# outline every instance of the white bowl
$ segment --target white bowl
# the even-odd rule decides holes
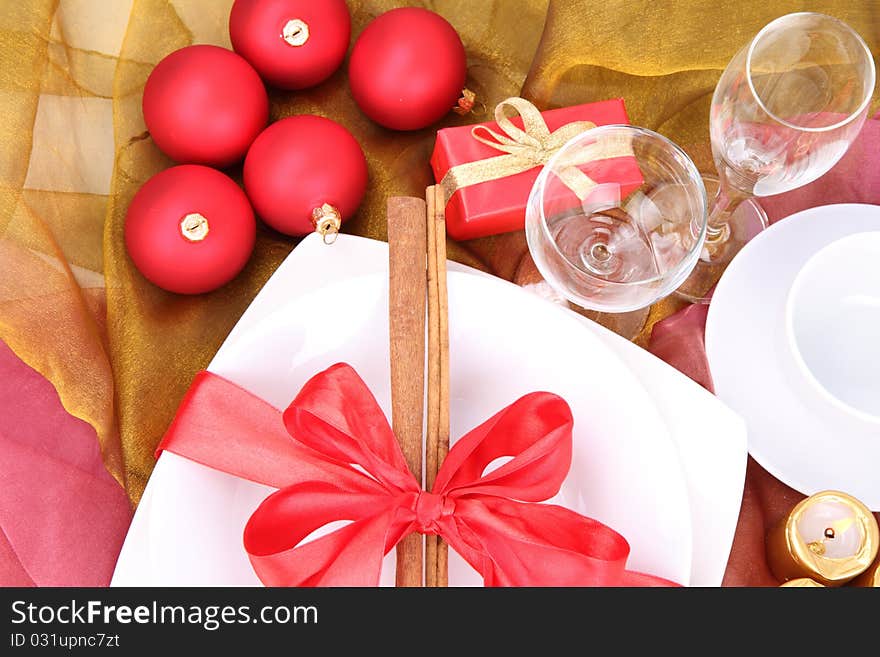
[[[815,253],[798,273],[789,291],[785,311],[786,340],[790,349],[794,382],[805,396],[805,400],[844,430],[880,427],[880,231],[853,234],[835,241]]]

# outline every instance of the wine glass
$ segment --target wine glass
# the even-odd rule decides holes
[[[834,17],[815,13],[792,13],[771,21],[731,60],[716,86],[710,110],[710,139],[718,177],[703,177],[712,200],[705,247],[699,263],[677,293],[691,301],[708,302],[707,295],[728,263],[744,244],[767,226],[767,217],[755,199],[796,189],[821,177],[840,160],[860,131],[865,120],[875,84],[875,68],[872,55],[862,38],[850,27]]]
[[[645,128],[627,125],[608,125],[587,130],[567,142],[543,168],[532,189],[526,211],[526,235],[531,256],[540,274],[554,290],[581,308],[610,313],[638,312],[641,322],[630,323],[635,334],[642,326],[651,304],[672,292],[683,282],[699,258],[706,231],[707,197],[699,172],[686,154],[668,139]]]

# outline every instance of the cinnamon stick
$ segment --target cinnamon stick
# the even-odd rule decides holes
[[[422,436],[424,405],[426,255],[427,239],[425,228],[426,204],[422,199],[407,197],[388,198],[387,211],[389,253],[389,321],[392,409],[392,428],[397,437],[410,470],[418,481],[422,482]],[[413,532],[397,545],[396,585],[403,587],[418,587],[422,585],[422,535]]]
[[[437,444],[437,458],[438,466],[444,462],[449,450],[450,414],[449,383],[449,347],[448,310],[446,236],[445,209],[441,201],[440,188],[435,186],[435,222],[437,262],[437,276],[439,303],[438,315],[440,347],[439,365],[440,369],[439,406],[439,422]],[[448,546],[444,540],[438,538],[437,571],[437,586],[448,587]]]
[[[427,217],[425,228],[427,239],[427,293],[428,315],[427,399],[427,415],[425,457],[425,467],[426,489],[430,491],[434,485],[439,466],[437,441],[439,436],[439,425],[440,349],[439,324],[436,319],[439,308],[439,299],[437,283],[436,242],[436,231],[434,227],[437,201],[434,186],[429,186],[426,191]],[[429,587],[437,587],[437,569],[439,536],[428,534],[425,538],[425,585]]]
[[[433,487],[437,472],[449,450],[449,365],[448,304],[446,274],[446,247],[444,210],[438,186],[431,186],[426,193],[428,216],[426,229],[428,248],[428,380],[427,403],[428,411],[426,445],[426,483],[429,491]],[[426,541],[425,574],[426,586],[448,586],[448,545],[437,536],[427,536]]]

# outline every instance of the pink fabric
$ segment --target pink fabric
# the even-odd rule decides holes
[[[692,304],[664,320],[654,325],[649,346],[651,353],[683,372],[698,383],[709,390],[714,392],[714,387],[706,356],[704,340],[705,325],[709,306],[702,304]]]
[[[859,137],[837,165],[824,176],[806,186],[784,194],[762,198],[760,202],[772,223],[811,207],[840,203],[859,203],[880,204],[880,112],[872,119],[867,121]],[[708,389],[713,391],[711,375],[705,355],[704,332],[708,306],[688,306],[654,325],[648,350],[684,373]]]
[[[46,379],[22,362],[4,343],[0,341],[0,586],[103,586],[108,585],[131,518],[131,507],[123,489],[104,468],[94,428],[65,411],[54,388]]]
[[[771,224],[796,212],[812,207],[841,203],[857,203],[880,204],[880,112],[871,119],[867,121],[860,135],[837,165],[824,176],[804,187],[787,193],[761,199],[761,204],[767,213]]]

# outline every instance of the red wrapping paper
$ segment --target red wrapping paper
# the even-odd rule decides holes
[[[458,189],[450,199],[446,208],[446,223],[449,236],[459,241],[524,229],[525,209],[531,189],[542,167],[536,166],[528,171]],[[472,136],[473,125],[439,129],[431,162],[435,178],[439,182],[453,166],[494,157],[504,154]],[[588,120],[598,126],[630,123],[623,100],[619,98],[547,111],[540,113],[551,132],[569,123]],[[616,181],[622,184],[621,192],[625,196],[639,187],[643,181],[637,162],[634,157],[617,157],[578,167],[597,183]],[[479,124],[497,132],[500,126],[494,121]],[[523,121],[518,117],[511,120],[519,128],[523,128]]]

